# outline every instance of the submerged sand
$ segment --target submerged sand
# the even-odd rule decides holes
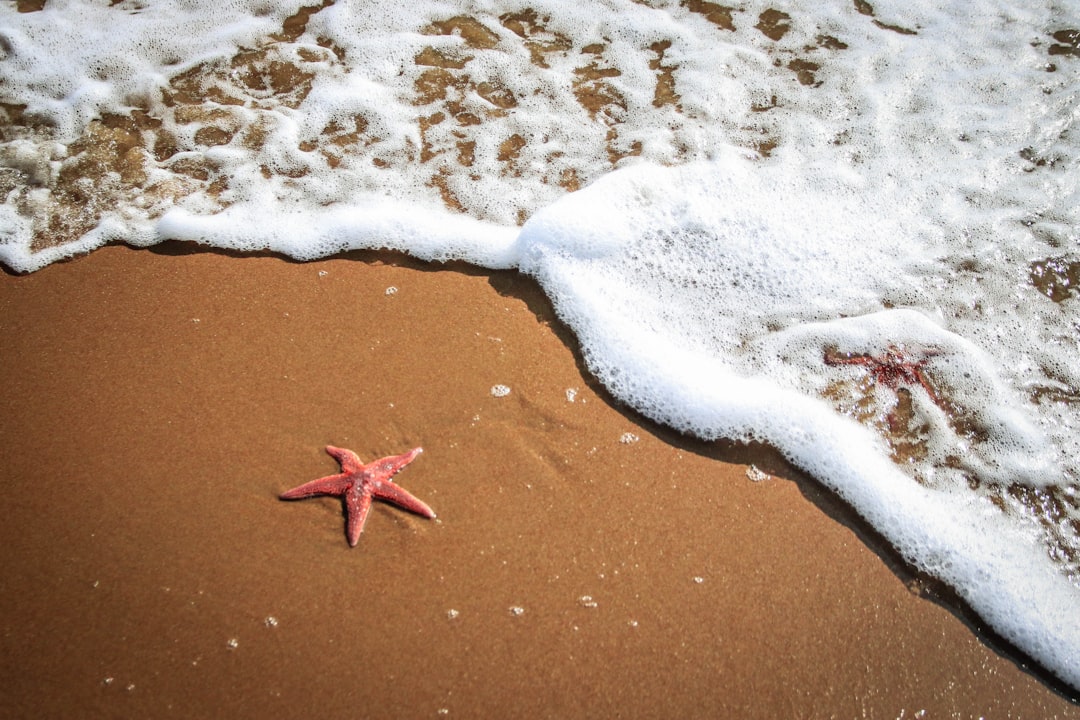
[[[24,277],[0,276],[0,360],[5,382],[0,411],[5,522],[0,527],[0,715],[7,717],[625,717],[1080,717],[1080,708],[940,601],[869,538],[838,504],[766,450],[690,442],[616,407],[589,378],[537,286],[518,275],[415,263],[399,256],[365,253],[304,265],[272,257],[235,257],[168,244],[148,251],[114,246]],[[433,522],[378,503],[357,548],[347,547],[340,501],[330,498],[281,503],[278,492],[337,470],[324,445],[350,447],[366,460],[423,445],[425,452],[396,479],[439,513]]]

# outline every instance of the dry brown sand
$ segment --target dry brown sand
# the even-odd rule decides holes
[[[468,718],[859,717],[1080,717],[1080,708],[997,649],[875,550],[830,499],[763,449],[726,448],[683,440],[618,408],[584,375],[573,346],[534,284],[512,273],[481,273],[368,253],[303,265],[272,257],[233,257],[170,245],[152,251],[114,247],[22,277],[0,276],[0,361],[5,381],[0,410],[4,520],[0,528],[0,717]],[[347,546],[340,501],[330,497],[283,503],[277,493],[338,469],[322,446],[348,446],[367,460],[421,445],[426,451],[396,479],[439,513],[432,522],[377,503],[357,548]],[[755,462],[772,476],[753,483],[744,462]],[[512,389],[505,398],[491,395],[497,383]]]

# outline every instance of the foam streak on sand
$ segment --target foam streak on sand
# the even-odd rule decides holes
[[[1057,4],[1000,0],[793,4],[782,11],[754,1],[734,8],[699,2],[563,2],[418,3],[380,8],[346,0],[300,11],[298,3],[167,3],[141,8],[67,0],[26,15],[0,8],[4,127],[0,157],[0,261],[24,272],[117,238],[137,245],[177,238],[241,250],[273,249],[306,260],[360,247],[391,247],[431,260],[462,259],[489,268],[515,267],[537,278],[579,340],[590,368],[615,397],[689,435],[764,440],[842,495],[915,565],[949,582],[1000,633],[1078,690],[1080,681],[1080,375],[1075,283],[1080,274],[1078,11]],[[876,358],[880,370],[835,359]]]

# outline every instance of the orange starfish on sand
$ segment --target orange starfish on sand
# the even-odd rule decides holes
[[[347,513],[347,536],[350,546],[356,545],[363,530],[367,515],[374,498],[387,501],[427,518],[434,518],[435,514],[430,507],[393,482],[392,477],[413,460],[423,450],[419,447],[401,455],[385,457],[365,465],[353,451],[327,445],[326,452],[337,459],[341,466],[341,473],[311,481],[281,494],[280,498],[286,500],[300,499],[318,495],[343,496]]]

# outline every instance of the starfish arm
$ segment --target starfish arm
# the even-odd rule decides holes
[[[281,494],[280,499],[288,500],[305,498],[317,495],[342,495],[352,486],[353,480],[350,475],[343,473],[337,475],[329,476],[312,481],[291,489]]]
[[[834,347],[826,347],[823,359],[826,365],[834,366],[839,365],[868,365],[873,364],[873,360],[870,356],[866,355],[846,353],[842,353]]]
[[[390,481],[372,484],[371,493],[378,499],[390,502],[402,508],[427,518],[432,518],[436,517],[435,513],[427,504],[420,500],[404,489]]]
[[[917,381],[926,392],[933,403],[944,409],[944,405],[938,396],[925,373],[920,370],[922,369],[916,369],[915,373]]]
[[[387,480],[397,473],[416,458],[423,450],[418,447],[399,455],[386,457],[372,462],[366,469],[376,477]]]
[[[861,357],[846,357],[838,355],[826,355],[824,359],[825,364],[832,366],[855,364],[866,364]]]
[[[348,493],[346,497],[347,517],[347,538],[350,546],[355,547],[363,530],[372,502],[372,495],[366,491],[357,493]]]
[[[355,472],[363,468],[363,464],[357,454],[350,450],[328,445],[325,448],[326,452],[337,460],[341,466],[343,473],[348,473]]]

